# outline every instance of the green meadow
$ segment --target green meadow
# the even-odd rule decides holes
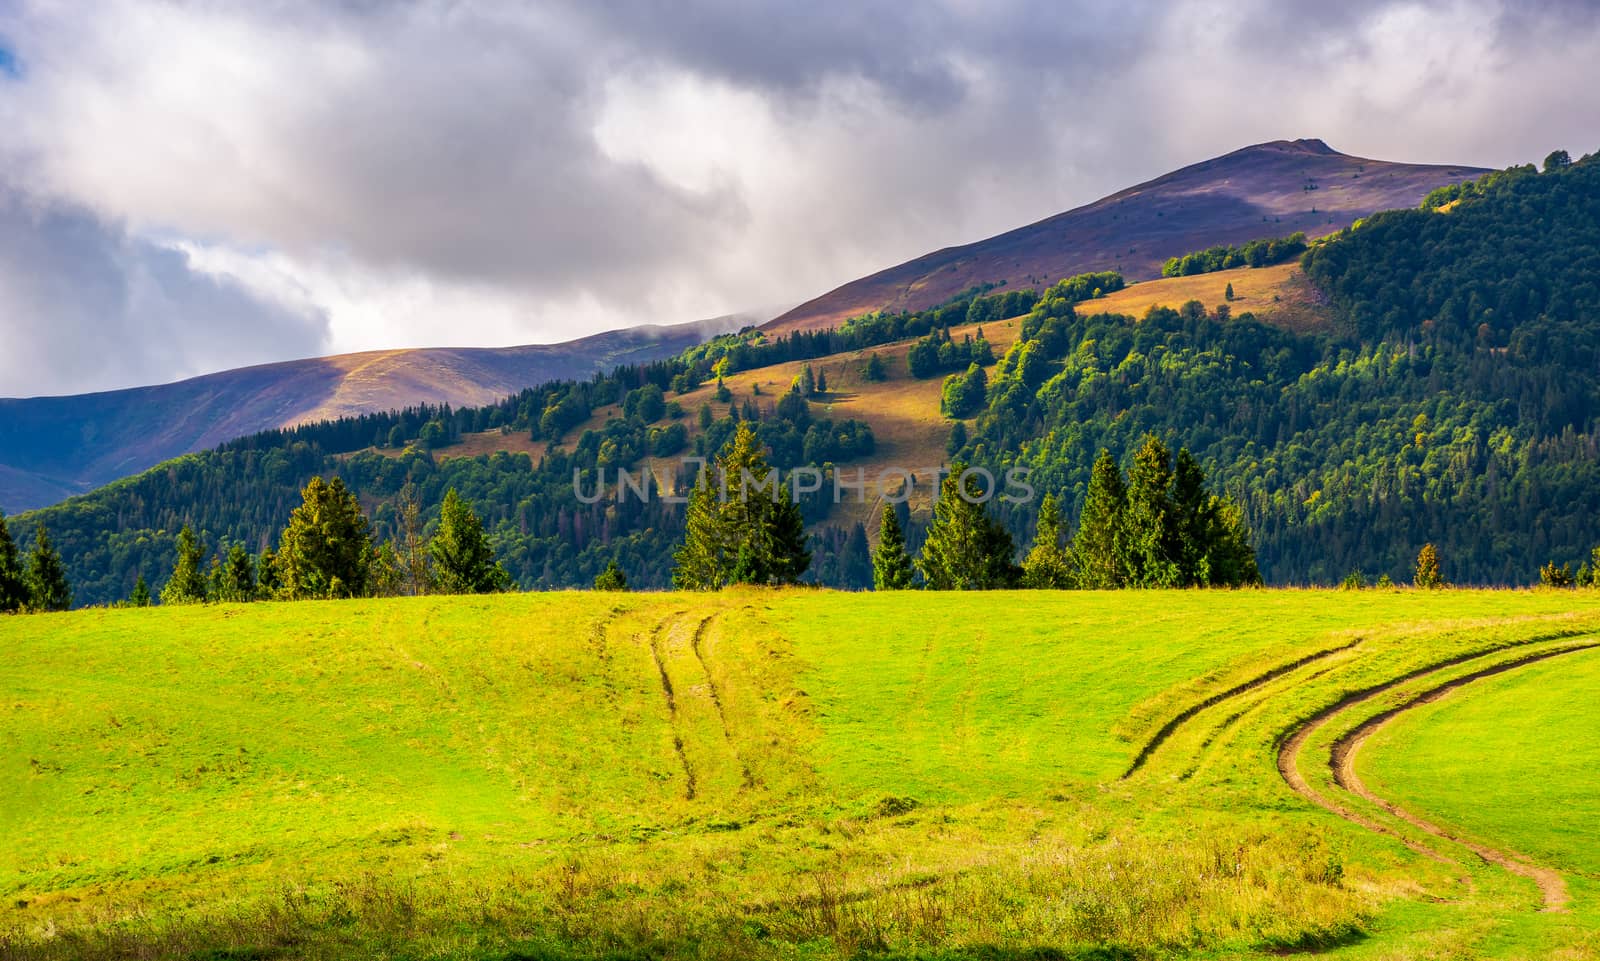
[[[1600,593],[1379,591],[846,593],[746,589],[706,595],[573,593],[85,611],[0,620],[0,958],[1262,958],[1300,955],[1371,959],[1600,957],[1600,778],[1600,732],[1590,710],[1600,673]],[[1343,782],[1329,760],[1384,712],[1352,758],[1371,799]],[[1542,882],[1480,857],[1466,844],[1509,853],[1547,873]],[[1552,909],[1549,877],[1559,877],[1567,901]]]

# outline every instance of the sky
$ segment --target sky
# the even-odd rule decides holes
[[[1252,142],[1317,136],[1343,152],[1389,160],[1502,166],[1600,149],[1600,6],[1584,2],[1417,2],[948,0],[932,3],[603,0],[517,4],[484,0],[0,1],[0,397],[71,393],[163,382],[220,369],[334,352],[406,346],[489,346],[560,341],[605,329],[780,309],[933,249],[980,239]]]

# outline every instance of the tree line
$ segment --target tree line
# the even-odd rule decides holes
[[[73,605],[73,595],[61,556],[47,530],[41,526],[36,532],[31,548],[24,558],[11,535],[4,512],[0,510],[0,613],[66,611]]]
[[[403,524],[401,536],[377,543],[358,499],[338,476],[326,481],[316,475],[302,490],[302,503],[294,509],[273,550],[270,546],[254,556],[238,542],[221,549],[209,559],[193,529],[186,524],[178,533],[172,573],[158,595],[162,605],[206,603],[499,592],[510,588],[511,579],[496,557],[478,516],[453,488],[446,492],[438,525],[429,537],[424,531],[415,487],[403,489],[396,505]],[[149,605],[151,597],[142,574],[129,601],[135,606]]]
[[[916,561],[910,559],[899,514],[893,506],[884,508],[873,558],[875,588],[906,589],[915,586],[914,572],[927,589],[1084,589],[1230,587],[1258,585],[1261,581],[1247,532],[1236,506],[1209,490],[1202,470],[1187,450],[1181,448],[1175,460],[1161,439],[1149,435],[1138,450],[1126,476],[1109,451],[1100,451],[1075,533],[1066,533],[1057,496],[1047,493],[1035,514],[1033,543],[1019,565],[1011,533],[986,510],[984,491],[973,486],[980,476],[958,460],[943,481],[927,534]]]
[[[1057,497],[1048,494],[1039,506],[1032,546],[1019,564],[1013,537],[985,506],[997,492],[985,488],[987,473],[957,460],[942,479],[925,538],[914,561],[908,552],[899,506],[885,506],[871,560],[874,589],[988,590],[1024,587],[1035,589],[1112,589],[1128,587],[1241,587],[1262,581],[1237,508],[1208,489],[1203,471],[1185,449],[1174,460],[1161,439],[1146,437],[1126,478],[1109,452],[1103,450],[1095,465],[1094,480],[1075,535],[1066,538]],[[730,584],[780,585],[797,583],[810,563],[802,515],[766,459],[755,433],[744,425],[701,475],[690,496],[683,544],[675,555],[674,588],[711,591]]]
[[[1163,265],[1162,276],[1168,278],[1195,275],[1243,267],[1257,268],[1285,262],[1302,255],[1308,248],[1307,238],[1304,232],[1297,232],[1286,237],[1256,239],[1241,245],[1218,245],[1203,250],[1169,258]]]

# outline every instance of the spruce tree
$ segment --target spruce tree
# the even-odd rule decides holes
[[[1094,464],[1072,549],[1080,587],[1084,589],[1103,590],[1119,588],[1126,582],[1123,561],[1124,518],[1127,494],[1121,469],[1108,450],[1102,449]]]
[[[162,605],[178,605],[204,603],[208,598],[209,588],[205,575],[201,569],[204,553],[191,527],[186,524],[180,530],[177,540],[175,565],[171,576],[161,592]]]
[[[895,507],[887,504],[883,510],[880,523],[878,544],[872,553],[873,585],[875,590],[905,590],[913,587],[913,568],[911,559],[907,553],[904,535]]]
[[[28,605],[29,595],[23,562],[6,522],[4,512],[0,510],[0,613],[9,613],[22,610]]]
[[[887,380],[887,368],[878,353],[874,352],[869,355],[863,373],[866,380],[876,382]]]
[[[492,548],[478,516],[452,488],[447,491],[441,510],[440,524],[429,546],[439,587],[442,592],[453,594],[490,593],[504,590],[509,586],[510,578],[504,568],[496,562]]]
[[[757,435],[749,424],[743,422],[717,459],[717,474],[728,487],[718,510],[721,538],[733,560],[726,580],[736,583],[779,585],[796,583],[809,565],[811,556],[805,547],[804,521],[799,508],[768,463]]]
[[[1434,544],[1428,543],[1420,550],[1415,567],[1414,586],[1423,589],[1438,589],[1444,586],[1439,556]]]
[[[1053,494],[1048,494],[1042,501],[1038,515],[1034,544],[1023,563],[1022,586],[1032,589],[1067,590],[1074,586],[1072,567],[1067,553],[1061,545],[1062,520],[1057,500]]]
[[[405,567],[395,542],[392,538],[379,545],[371,552],[368,573],[368,593],[374,597],[393,597],[402,595],[406,580]]]
[[[1254,549],[1251,545],[1249,531],[1245,524],[1240,507],[1231,501],[1213,496],[1210,514],[1211,531],[1207,553],[1208,585],[1231,587],[1258,586],[1263,584]]]
[[[806,547],[803,514],[768,463],[755,432],[748,423],[741,423],[710,467],[702,472],[688,500],[684,543],[675,556],[674,587],[685,590],[715,590],[730,582],[774,585],[795,583],[809,566],[811,557]]]
[[[231,602],[245,602],[254,601],[257,596],[257,573],[254,559],[242,544],[234,544],[230,548],[222,567],[219,588],[215,596],[215,600]]]
[[[815,381],[814,393],[818,395],[826,395],[828,391],[826,376],[824,370],[817,370]]]
[[[760,545],[766,556],[766,566],[762,579],[740,582],[777,585],[795,585],[810,566],[811,555],[808,549],[803,514],[799,505],[793,501],[789,489],[780,484],[778,499],[771,504],[763,526],[767,534]]]
[[[367,594],[372,547],[368,532],[368,523],[355,496],[338,477],[326,482],[315,475],[302,491],[303,503],[295,509],[282,535],[274,565],[280,582],[279,595],[284,599],[361,597]]]
[[[612,558],[608,562],[606,568],[594,580],[593,585],[595,590],[602,591],[625,591],[629,589],[626,576],[616,559]]]
[[[1178,586],[1180,568],[1170,553],[1172,538],[1169,529],[1175,514],[1170,495],[1173,476],[1169,451],[1157,436],[1147,435],[1129,471],[1125,517],[1125,549],[1124,560],[1130,586],[1152,588]]]
[[[257,559],[256,565],[258,594],[261,598],[270,599],[278,595],[282,587],[276,553],[269,547],[265,547]]]
[[[29,593],[29,606],[31,610],[46,612],[67,611],[72,605],[72,593],[60,555],[54,546],[46,528],[41,524],[37,529],[35,540],[28,557],[26,576]]]
[[[727,582],[730,569],[726,561],[728,546],[725,540],[714,468],[708,465],[699,475],[689,497],[686,509],[684,542],[674,556],[673,586],[679,590],[717,590]]]
[[[970,480],[964,497],[961,476],[967,466],[959,461],[951,465],[949,475],[942,481],[932,520],[917,565],[928,588],[934,590],[978,590],[1001,589],[1014,586],[1019,573],[1013,561],[1015,550],[1009,532],[989,515],[979,498],[984,492],[974,489]]]
[[[137,607],[147,607],[151,605],[152,596],[145,578],[142,573],[138,577],[129,599],[130,606]]]
[[[1211,551],[1215,536],[1219,533],[1214,515],[1214,499],[1207,489],[1203,470],[1185,447],[1179,450],[1172,472],[1170,498],[1170,511],[1166,526],[1166,555],[1176,566],[1175,585],[1186,587],[1211,584]]]
[[[415,484],[409,481],[401,489],[396,498],[396,513],[400,523],[402,540],[396,548],[402,570],[403,592],[413,597],[428,594],[433,582],[426,540],[423,535],[420,495]]]
[[[968,443],[968,433],[965,423],[959,419],[952,424],[946,446],[947,454],[952,457],[956,456]]]

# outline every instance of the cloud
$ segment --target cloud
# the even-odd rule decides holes
[[[327,321],[317,311],[299,312],[263,301],[225,276],[195,271],[185,253],[134,236],[85,212],[55,204],[40,204],[0,185],[0,328],[4,333],[4,350],[0,350],[0,395],[9,397],[94,390],[153,382],[258,362],[262,357],[283,353],[313,356],[327,345]]]
[[[1593,6],[1571,0],[1512,5],[1511,0],[1079,3],[955,0],[928,4],[695,0],[674,4],[635,0],[509,4],[439,0],[349,3],[155,3],[108,0],[87,17],[70,5],[23,2],[0,11],[0,49],[11,53],[0,79],[0,166],[28,190],[186,255],[193,270],[234,278],[264,301],[327,317],[332,348],[553,341],[616,325],[685,320],[800,299],[921,253],[1023,224],[1180,166],[1257,141],[1315,135],[1346,151],[1389,159],[1502,165],[1537,158],[1558,145],[1582,154],[1600,104],[1591,78],[1600,43]],[[290,340],[254,359],[277,359],[301,344]]]

